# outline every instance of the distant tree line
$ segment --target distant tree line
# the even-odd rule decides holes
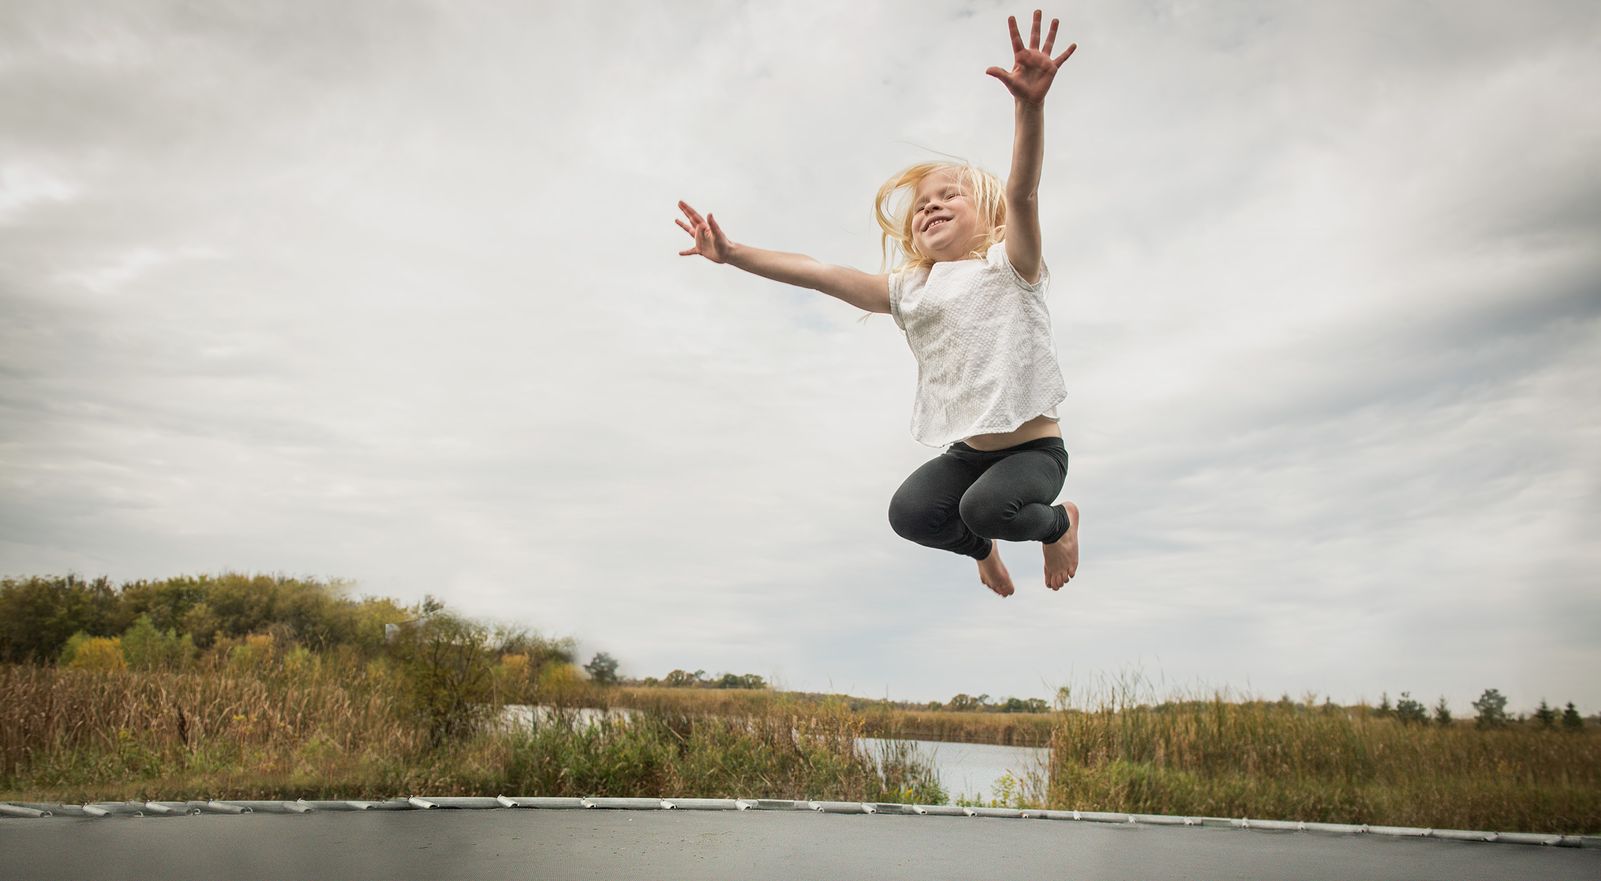
[[[708,677],[705,670],[698,669],[692,672],[679,669],[674,669],[663,677],[647,677],[636,680],[627,680],[626,684],[641,687],[699,688],[720,689],[768,689],[768,684],[763,677],[755,674],[744,674],[724,673],[717,676]]]
[[[120,587],[104,577],[85,579],[76,576],[11,578],[0,580],[0,662],[49,663],[57,661],[75,638],[74,650],[82,650],[93,639],[129,639],[136,653],[150,651],[174,656],[210,648],[218,641],[271,632],[280,640],[318,651],[349,645],[371,655],[384,644],[386,626],[415,617],[415,613],[386,598],[348,599],[344,583],[260,575],[225,574],[125,582]]]
[[[386,649],[423,622],[450,617],[442,602],[429,596],[416,606],[404,606],[389,598],[351,598],[345,582],[276,576],[228,573],[112,583],[106,576],[86,580],[75,575],[0,579],[0,662],[96,666],[95,657],[114,667],[110,653],[121,655],[122,665],[139,668],[176,667],[205,650],[238,648],[265,637],[281,650],[291,646],[319,652],[341,649],[368,657],[394,653]],[[490,654],[524,656],[532,666],[573,662],[572,640],[548,640],[518,629],[494,630],[476,624],[471,636]]]
[[[1576,732],[1585,726],[1585,720],[1573,702],[1568,702],[1564,710],[1559,712],[1542,699],[1538,708],[1532,716],[1519,715],[1512,717],[1506,710],[1507,698],[1494,688],[1485,690],[1479,699],[1471,703],[1475,713],[1474,722],[1478,729],[1500,729],[1516,724],[1521,725],[1529,724],[1542,729],[1553,730],[1559,727]],[[1414,725],[1436,724],[1442,726],[1452,725],[1455,721],[1445,697],[1441,696],[1431,712],[1404,690],[1399,699],[1392,706],[1388,692],[1383,693],[1380,704],[1373,712],[1378,718],[1391,718],[1403,724]]]
[[[1001,701],[992,702],[988,693],[974,696],[959,692],[946,702],[930,701],[925,709],[937,711],[985,712],[1008,713],[1043,713],[1049,711],[1050,706],[1044,699],[1036,698],[1021,699],[1014,697],[1008,697]]]
[[[544,638],[517,628],[492,628],[446,611],[443,603],[431,596],[410,607],[386,598],[350,598],[347,584],[309,579],[227,573],[114,584],[107,578],[35,577],[0,579],[0,663],[55,665],[88,670],[178,671],[200,669],[247,675],[307,675],[317,670],[377,670],[396,681],[405,711],[428,731],[430,743],[439,745],[475,729],[495,706],[509,702],[584,703],[589,685],[575,667],[573,640]]]

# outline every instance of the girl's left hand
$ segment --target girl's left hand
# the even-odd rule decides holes
[[[1025,49],[1014,16],[1008,19],[1014,58],[1014,68],[1009,72],[997,67],[990,67],[986,73],[1002,81],[1018,101],[1035,104],[1042,104],[1058,68],[1069,58],[1076,48],[1076,43],[1072,44],[1058,57],[1052,60],[1051,54],[1059,21],[1053,18],[1043,48],[1040,44],[1041,10],[1035,10],[1029,46]]]

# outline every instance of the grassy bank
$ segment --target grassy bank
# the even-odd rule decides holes
[[[656,795],[938,802],[944,800],[932,769],[900,748],[865,757],[854,748],[863,723],[850,713],[788,714],[778,710],[739,718],[646,711],[627,724],[575,725],[568,713],[527,731],[484,725],[441,744],[409,713],[393,672],[376,663],[357,667],[321,664],[300,669],[267,667],[258,672],[221,669],[183,672],[90,671],[19,665],[0,666],[0,801],[83,802],[97,800],[221,798],[384,798],[413,794],[497,794],[604,796]]]
[[[1283,703],[1235,702],[1213,699],[1148,706],[1111,705],[1059,714],[1053,731],[1051,776],[1042,799],[1054,806],[1078,809],[1450,828],[1572,833],[1601,831],[1601,738],[1593,728],[1574,732],[1523,727],[1479,731],[1472,725],[1406,724],[1360,711]]]

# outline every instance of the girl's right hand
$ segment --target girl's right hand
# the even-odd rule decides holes
[[[682,256],[701,255],[715,263],[722,264],[727,262],[731,248],[731,244],[715,219],[709,214],[704,218],[683,200],[677,203],[694,226],[687,224],[682,220],[675,219],[676,223],[694,238],[694,247],[678,252]]]

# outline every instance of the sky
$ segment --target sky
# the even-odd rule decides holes
[[[887,503],[907,475],[940,452],[909,436],[917,364],[891,318],[691,256],[676,201],[714,212],[732,240],[877,272],[884,268],[873,194],[899,168],[954,156],[1004,176],[1010,168],[1013,99],[985,68],[1011,66],[1008,14],[1027,24],[1032,8],[950,2],[450,3],[20,3],[0,6],[0,575],[101,574],[118,581],[238,570],[351,581],[353,595],[440,599],[470,617],[576,640],[581,661],[607,651],[629,677],[680,669],[760,674],[783,688],[929,702],[959,693],[1051,698],[1065,685],[1081,698],[1129,687],[1156,697],[1202,694],[1448,701],[1459,716],[1488,687],[1525,712],[1542,700],[1601,709],[1601,104],[1601,6],[1588,2],[1084,2],[1044,11],[1062,20],[1057,44],[1078,43],[1048,95],[1040,206],[1054,335],[1070,396],[1059,408],[1071,466],[1062,495],[1082,508],[1080,573],[1060,593],[1045,589],[1038,545],[999,543],[1019,592],[1002,600],[980,585],[974,560],[908,543],[888,527]]]

